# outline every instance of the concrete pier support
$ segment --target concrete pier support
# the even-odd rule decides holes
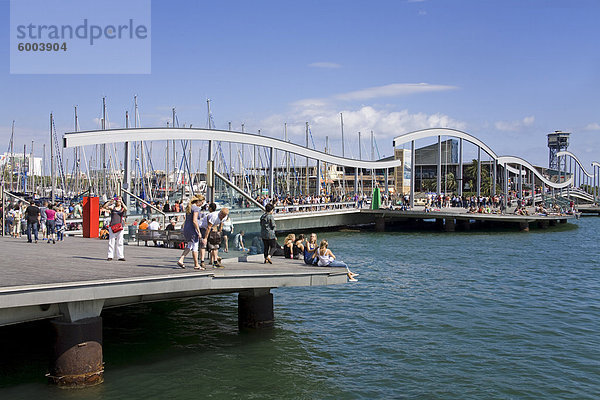
[[[555,219],[551,219],[550,221],[549,219],[549,225],[551,226],[555,226],[557,225],[557,221]]]
[[[549,221],[547,220],[542,220],[538,221],[538,228],[543,229],[547,229],[549,226]]]
[[[273,296],[269,289],[251,289],[242,291],[238,294],[238,325],[240,330],[255,329],[268,329],[274,327]]]
[[[453,218],[446,218],[445,221],[444,226],[444,230],[447,232],[453,232],[456,230],[456,226],[455,219]]]
[[[470,229],[471,225],[469,220],[461,219],[460,219],[456,221],[458,226],[459,230],[464,231],[470,231]]]
[[[51,322],[55,332],[55,339],[48,377],[51,382],[63,388],[79,388],[97,385],[103,382],[102,327],[102,318],[99,316],[104,303],[103,299],[93,301],[81,301],[66,303],[58,305],[63,317]]]
[[[444,228],[444,219],[442,218],[436,218],[435,221],[435,225],[438,230],[443,230]]]
[[[529,223],[526,221],[521,221],[523,222],[519,222],[519,230],[523,232],[529,232]]]
[[[385,221],[384,217],[377,217],[375,220],[375,228],[376,232],[385,232]]]
[[[51,322],[55,332],[55,342],[48,376],[51,382],[63,388],[79,388],[97,385],[103,382],[102,329],[102,317],[94,317],[80,320],[75,322],[55,321]]]

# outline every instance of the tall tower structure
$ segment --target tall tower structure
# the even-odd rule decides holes
[[[549,161],[548,168],[552,170],[559,171],[566,171],[566,157],[559,158],[557,155],[558,152],[567,150],[569,143],[569,139],[570,133],[568,132],[556,131],[547,135],[548,139],[549,157]]]

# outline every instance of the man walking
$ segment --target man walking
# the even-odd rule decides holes
[[[38,241],[38,224],[41,218],[40,208],[39,208],[32,202],[27,208],[25,212],[25,216],[27,223],[27,231],[28,243],[32,243],[32,231],[34,236],[35,242],[36,244]]]

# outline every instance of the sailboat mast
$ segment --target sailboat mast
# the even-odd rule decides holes
[[[343,115],[344,114],[340,113],[341,131],[342,152],[342,157],[345,158],[345,151],[344,134],[344,130]],[[343,193],[344,198],[346,195],[346,180],[345,173],[346,167],[342,166],[343,174],[342,172]]]
[[[305,196],[307,196],[309,191],[309,159],[310,158],[306,157],[306,183],[305,187],[306,191],[305,192]],[[307,150],[309,147],[309,126],[307,121],[305,125],[306,146]]]
[[[13,119],[12,123],[12,127],[10,145],[10,175],[9,177],[10,191],[13,191],[13,185],[14,163],[14,132],[15,122]]]
[[[55,177],[54,155],[53,136],[53,115],[51,112],[50,117],[50,156],[51,178],[51,202],[54,203],[55,201],[55,184],[56,186]]]

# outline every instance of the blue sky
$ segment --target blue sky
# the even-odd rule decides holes
[[[429,127],[448,127],[464,130],[486,141],[498,154],[520,156],[540,165],[547,165],[546,134],[558,129],[573,132],[570,149],[586,163],[600,159],[600,53],[596,47],[600,36],[600,2],[580,0],[562,1],[487,1],[483,0],[365,1],[238,1],[220,2],[172,1],[152,1],[152,73],[147,75],[10,75],[9,70],[9,30],[3,28],[0,43],[3,65],[0,74],[0,153],[7,149],[12,119],[16,120],[16,149],[35,140],[38,151],[48,135],[48,114],[53,111],[59,132],[73,130],[73,106],[78,105],[81,129],[97,129],[102,97],[106,95],[111,126],[123,126],[125,110],[132,110],[134,93],[138,95],[142,126],[160,126],[170,119],[172,106],[177,108],[179,122],[206,127],[206,99],[210,97],[216,127],[225,129],[230,120],[237,131],[244,122],[246,130],[282,138],[284,121],[292,140],[304,144],[303,128],[308,121],[318,149],[322,149],[327,135],[334,153],[340,154],[339,112],[344,113],[347,155],[358,156],[357,131],[361,131],[366,138],[373,129],[381,154],[390,155],[392,137],[406,132]],[[0,0],[0,23],[9,26],[9,0]],[[363,141],[363,154],[369,153],[367,140]]]

